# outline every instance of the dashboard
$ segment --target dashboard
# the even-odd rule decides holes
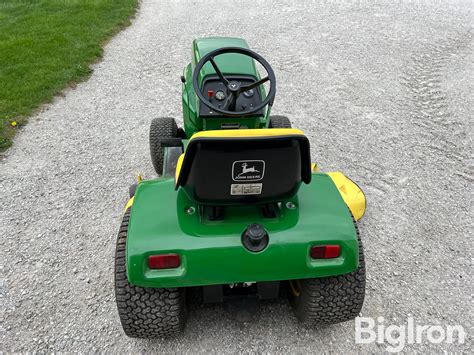
[[[217,76],[210,76],[203,80],[202,93],[211,103],[219,108],[224,108],[223,105],[228,96],[226,87]],[[254,107],[258,106],[262,101],[261,94],[258,87],[245,92],[241,93],[237,99],[235,112],[240,112],[252,109]],[[241,82],[242,86],[252,84],[256,79],[252,76],[245,76],[241,75],[239,76],[225,75],[225,78],[232,82],[232,80]],[[222,114],[214,111],[201,102],[199,110],[199,114],[203,117],[222,117]],[[263,115],[263,109],[253,114],[256,116]]]

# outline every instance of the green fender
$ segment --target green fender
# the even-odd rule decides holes
[[[255,206],[233,207],[226,208],[224,220],[216,221],[201,220],[195,204],[189,200],[183,190],[174,191],[174,180],[169,178],[143,181],[139,184],[134,198],[129,203],[131,214],[126,249],[127,273],[130,284],[145,287],[180,287],[258,281],[269,281],[323,277],[349,273],[358,268],[358,241],[352,217],[337,187],[329,175],[322,173],[314,173],[310,185],[302,185],[297,196],[287,201],[282,201],[281,214],[278,218],[263,218],[259,209]],[[269,233],[269,245],[262,251],[255,254],[242,247],[241,234],[250,223],[261,223]],[[147,260],[150,255],[176,253],[181,256],[181,266],[175,269],[154,270],[148,268]],[[312,245],[336,244],[341,246],[341,255],[334,259],[315,260],[310,258],[309,251]]]

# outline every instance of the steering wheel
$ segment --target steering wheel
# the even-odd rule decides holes
[[[196,94],[201,102],[214,111],[230,117],[235,117],[248,116],[256,113],[262,109],[267,105],[272,106],[274,101],[276,90],[276,81],[274,72],[268,62],[260,55],[246,48],[234,47],[223,47],[210,52],[201,58],[194,69],[193,76],[193,87]],[[218,67],[214,59],[217,56],[229,53],[241,54],[252,58],[263,66],[267,73],[265,77],[248,85],[242,85],[242,83],[236,80],[230,80],[226,78]],[[223,104],[223,108],[220,108],[211,103],[202,93],[199,87],[198,78],[199,74],[206,62],[210,62],[220,80],[227,89],[227,98]],[[236,103],[239,96],[243,93],[262,85],[268,81],[270,82],[270,89],[266,97],[260,104],[253,108],[245,111],[236,112]]]

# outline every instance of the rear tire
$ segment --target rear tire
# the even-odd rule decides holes
[[[272,116],[270,116],[269,125],[268,127],[271,128],[292,128],[291,123],[288,117],[284,116],[276,115]]]
[[[164,157],[164,149],[161,145],[161,138],[178,138],[178,128],[175,119],[170,117],[159,117],[152,120],[150,127],[149,138],[151,159],[155,170],[158,175],[162,175],[163,171]]]
[[[169,336],[176,334],[183,330],[185,326],[186,319],[185,288],[144,288],[135,286],[129,283],[127,279],[125,253],[128,228],[130,216],[130,208],[125,213],[119,232],[116,245],[115,264],[115,285],[116,301],[119,315],[122,326],[126,334],[131,337],[144,338],[151,338]]]
[[[326,325],[347,321],[353,319],[358,316],[363,305],[365,294],[365,264],[364,260],[363,247],[361,241],[357,225],[354,221],[359,245],[359,266],[357,270],[348,274],[330,277],[296,280],[290,280],[289,291],[290,302],[294,310],[295,315],[300,322],[305,326]]]

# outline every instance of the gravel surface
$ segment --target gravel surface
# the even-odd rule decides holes
[[[133,340],[122,334],[113,294],[113,255],[116,236],[128,189],[137,172],[152,178],[153,171],[148,152],[148,126],[154,116],[172,116],[181,120],[180,75],[190,56],[191,41],[194,37],[219,35],[243,37],[272,64],[277,76],[278,90],[274,113],[290,116],[293,126],[303,129],[311,139],[313,159],[323,171],[342,170],[360,184],[367,194],[368,210],[361,224],[368,271],[368,289],[362,316],[386,318],[384,324],[404,324],[411,315],[417,324],[463,325],[468,333],[472,325],[471,295],[472,215],[472,158],[473,76],[472,2],[359,1],[291,2],[238,1],[144,1],[132,26],[119,34],[107,45],[103,61],[95,65],[93,77],[58,98],[32,118],[0,161],[0,268],[0,351],[64,351],[251,352],[374,352],[386,350],[387,344],[355,345],[353,321],[318,330],[299,327],[286,300],[263,303],[253,313],[239,304],[192,307],[185,334],[169,340]],[[404,350],[433,351],[472,351],[470,335],[463,344],[409,344]]]

